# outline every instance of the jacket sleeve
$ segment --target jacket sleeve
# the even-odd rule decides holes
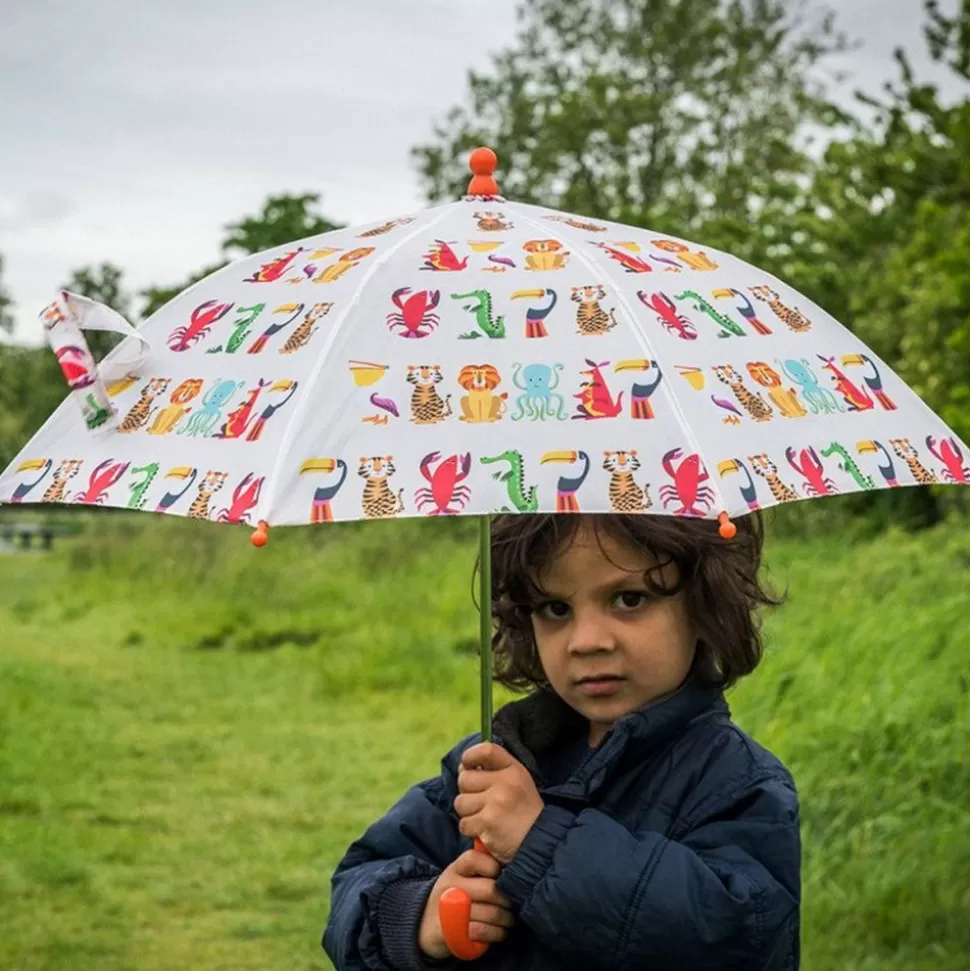
[[[452,804],[457,794],[457,771],[463,751],[474,741],[474,736],[463,741],[443,759],[441,775],[412,787],[389,811],[352,844],[332,875],[330,913],[321,944],[338,971],[420,971],[450,965],[424,959],[417,948],[417,933],[426,902],[439,873],[461,853],[463,846]]]
[[[591,809],[575,814],[561,807],[547,805],[496,886],[516,904],[520,918],[544,945],[590,971],[614,971],[647,967],[659,971],[743,969],[747,971],[777,971],[798,967],[800,849],[797,798],[791,782],[776,777],[752,779],[697,806],[683,836],[674,840],[652,830],[634,834],[601,811]]]

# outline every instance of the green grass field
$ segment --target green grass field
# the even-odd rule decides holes
[[[477,726],[476,612],[471,593],[476,540],[467,523],[386,523],[276,532],[263,551],[252,550],[242,530],[108,514],[87,520],[97,528],[59,545],[54,553],[0,556],[0,969],[16,971],[302,971],[330,967],[319,947],[331,871],[348,843],[410,783],[434,773],[443,751]],[[961,971],[970,965],[970,529],[964,526],[913,536],[892,534],[857,543],[784,541],[769,547],[773,581],[790,589],[790,602],[769,620],[770,653],[761,670],[730,694],[737,720],[789,763],[802,791],[804,844],[804,967],[812,971]]]

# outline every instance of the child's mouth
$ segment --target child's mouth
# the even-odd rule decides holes
[[[582,693],[591,696],[606,696],[616,693],[619,689],[624,679],[618,676],[604,676],[598,677],[584,678],[577,682],[577,688]]]

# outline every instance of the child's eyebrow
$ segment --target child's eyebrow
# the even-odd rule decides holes
[[[635,584],[642,585],[644,581],[644,575],[655,570],[658,566],[645,566],[643,570],[624,571],[613,574],[607,579],[591,588],[593,593],[604,593]],[[550,585],[543,588],[543,597],[550,600],[568,600],[569,596],[556,594],[554,585]]]

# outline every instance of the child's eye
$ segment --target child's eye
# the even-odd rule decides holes
[[[638,591],[622,591],[616,595],[614,603],[623,610],[634,610],[644,605],[647,601],[648,597],[645,593]]]
[[[544,620],[561,620],[568,616],[570,607],[567,603],[560,601],[549,601],[536,607],[533,612]]]

